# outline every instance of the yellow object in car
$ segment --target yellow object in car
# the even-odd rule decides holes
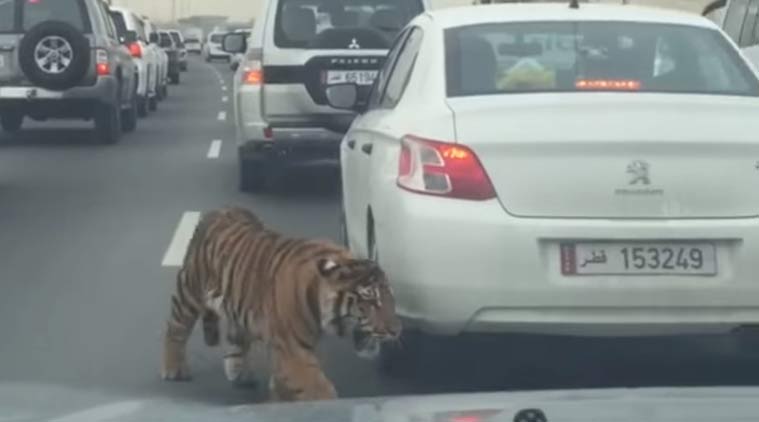
[[[556,85],[556,75],[555,71],[545,69],[533,60],[529,60],[518,63],[503,73],[496,84],[498,89],[504,91],[541,90],[555,89]]]

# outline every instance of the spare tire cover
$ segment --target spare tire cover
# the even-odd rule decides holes
[[[40,87],[53,90],[63,90],[71,88],[79,84],[84,77],[91,63],[91,55],[89,42],[82,32],[68,23],[59,21],[45,21],[31,28],[26,32],[19,45],[19,64],[27,79],[34,84]]]

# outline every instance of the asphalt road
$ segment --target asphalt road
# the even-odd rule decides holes
[[[238,193],[233,126],[219,112],[231,113],[231,102],[222,101],[231,88],[231,74],[226,65],[210,65],[193,60],[179,87],[171,87],[170,99],[116,146],[102,146],[92,141],[86,123],[32,123],[18,136],[0,135],[0,386],[40,384],[68,389],[87,390],[119,397],[164,397],[218,404],[248,403],[265,400],[265,389],[235,389],[224,380],[220,350],[205,348],[197,334],[191,342],[190,361],[195,377],[190,383],[165,383],[158,378],[160,336],[177,267],[161,265],[178,224],[184,214],[234,204],[251,208],[271,226],[291,235],[337,238],[339,182],[337,169],[314,168],[295,171],[279,184],[278,193],[258,196]],[[661,339],[610,339],[596,340],[526,336],[433,339],[419,368],[402,379],[380,376],[370,363],[353,356],[350,345],[332,338],[324,342],[321,352],[329,375],[343,397],[354,397],[421,393],[626,386],[741,385],[759,384],[759,353],[737,352],[730,337],[710,336]],[[260,351],[256,362],[262,382],[267,376],[265,352]],[[213,140],[222,141],[218,158],[208,158]]]

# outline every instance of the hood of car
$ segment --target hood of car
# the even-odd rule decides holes
[[[103,392],[47,385],[9,383],[0,385],[0,412],[6,420],[23,421],[75,420],[123,422],[153,420],[178,421],[248,421],[253,420],[287,422],[388,422],[392,421],[441,422],[495,422],[519,420],[525,417],[535,422],[580,421],[648,422],[653,421],[725,422],[754,420],[759,413],[759,388],[745,387],[609,389],[500,393],[486,393],[390,397],[366,399],[345,399],[333,401],[289,404],[253,404],[226,406],[198,401],[178,400],[153,396],[147,398],[114,396]]]

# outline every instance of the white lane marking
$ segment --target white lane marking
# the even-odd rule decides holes
[[[135,412],[143,407],[142,401],[123,401],[97,406],[49,420],[49,422],[92,422],[111,421]]]
[[[222,98],[222,102],[226,103],[227,101],[228,103],[228,96],[223,96]]]
[[[188,246],[194,231],[200,219],[201,213],[196,211],[188,211],[183,213],[180,219],[170,243],[164,255],[161,265],[165,267],[177,267],[182,265],[186,252]]]
[[[215,159],[219,157],[222,145],[222,140],[218,139],[211,141],[211,143],[208,151],[207,158],[211,159]]]
[[[224,111],[220,111],[218,114],[218,120],[222,121],[226,120],[227,113]]]
[[[222,91],[226,91],[227,89],[227,87],[223,85],[222,88],[221,86]]]

